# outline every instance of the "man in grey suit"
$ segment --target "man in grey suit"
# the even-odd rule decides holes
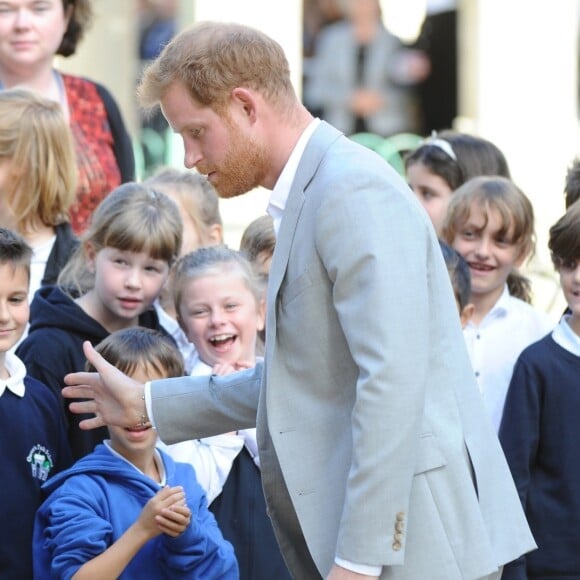
[[[83,422],[84,429],[106,424],[149,427],[149,418],[167,444],[257,425],[263,484],[276,535],[294,578],[369,578],[431,580],[498,578],[503,564],[535,547],[497,438],[484,413],[467,356],[448,276],[431,223],[404,182],[380,157],[350,141],[333,127],[310,116],[292,90],[287,62],[280,46],[263,33],[237,24],[201,23],[177,36],[146,71],[139,91],[144,106],[159,104],[172,129],[184,139],[186,166],[204,172],[222,197],[233,197],[259,185],[273,190],[268,204],[278,236],[269,279],[265,364],[225,376],[193,377],[137,384],[103,361],[87,343],[85,352],[100,374],[78,373],[66,377],[65,396],[90,399],[70,404],[73,411],[96,414]]]

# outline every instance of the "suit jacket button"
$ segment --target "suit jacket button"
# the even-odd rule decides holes
[[[404,528],[404,523],[401,521],[397,521],[395,525],[395,528],[396,532],[403,532]]]
[[[401,543],[397,541],[394,541],[392,545],[392,549],[395,551],[399,551],[401,548]]]
[[[403,521],[405,516],[404,512],[398,512],[396,515],[396,520],[399,521]]]

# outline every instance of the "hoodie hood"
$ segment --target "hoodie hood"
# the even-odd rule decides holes
[[[30,308],[30,325],[29,334],[43,328],[58,328],[68,333],[81,336],[83,340],[89,340],[92,344],[96,344],[108,336],[109,332],[80,308],[73,299],[68,296],[57,286],[47,286],[39,289],[36,293]]]
[[[160,490],[160,485],[147,477],[127,462],[122,461],[103,444],[98,444],[92,453],[78,460],[74,465],[52,477],[42,486],[43,492],[50,494],[60,487],[69,479],[78,475],[100,476],[109,482],[120,482],[123,487],[130,487],[136,490],[141,490],[148,497]],[[172,481],[175,467],[173,462],[167,461],[167,457],[162,451],[158,450],[162,458],[166,472],[166,481]]]
[[[29,334],[36,330],[44,328],[58,328],[74,336],[78,336],[83,341],[87,340],[96,345],[110,334],[103,326],[90,316],[70,297],[57,286],[44,286],[37,291],[30,307],[30,325]],[[156,312],[152,308],[139,315],[139,324],[144,327],[158,330],[162,330]]]

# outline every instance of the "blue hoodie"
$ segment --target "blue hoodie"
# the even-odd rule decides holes
[[[43,488],[50,495],[38,510],[35,523],[33,545],[34,577],[40,579],[53,578],[70,579],[82,565],[100,554],[114,543],[137,519],[146,504],[162,487],[101,444],[93,452],[81,459],[70,468],[47,481]],[[205,579],[238,579],[238,568],[232,546],[224,540],[213,516],[207,508],[207,501],[190,465],[175,462],[167,455],[159,450],[165,467],[167,486],[181,485],[185,491],[187,503],[192,513],[192,522],[184,533],[175,538],[162,534],[147,542],[131,561],[119,578],[124,579],[170,578]]]

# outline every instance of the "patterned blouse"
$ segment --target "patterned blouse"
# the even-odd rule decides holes
[[[70,112],[70,124],[75,143],[76,159],[78,169],[77,198],[70,210],[71,225],[77,235],[83,232],[86,228],[92,212],[106,195],[124,181],[117,157],[116,147],[107,108],[97,84],[86,79],[69,75],[61,74]],[[129,138],[122,126],[123,138]]]

